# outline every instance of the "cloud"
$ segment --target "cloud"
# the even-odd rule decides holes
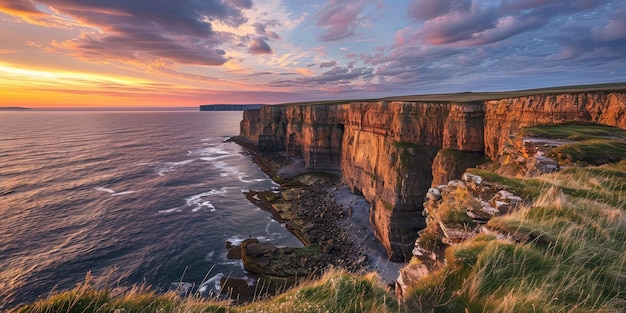
[[[608,22],[604,25],[598,25],[593,27],[592,32],[594,38],[601,41],[606,42],[617,41],[622,40],[626,40],[626,21],[624,18],[626,15],[626,6],[625,6],[613,13],[609,18]]]
[[[43,13],[38,10],[32,1],[14,0],[0,0],[0,12],[4,12],[8,14],[19,14],[42,15]]]
[[[276,33],[272,31],[267,30],[268,25],[269,26],[274,26],[278,25],[278,21],[270,21],[272,22],[263,23],[259,23],[259,22],[252,24],[255,29],[255,30],[258,35],[262,35],[268,37],[272,39],[280,39],[280,36]]]
[[[590,10],[598,7],[605,1],[599,0],[512,0],[506,0],[499,3],[467,0],[436,1],[431,0],[412,0],[407,7],[409,16],[418,23],[415,27],[404,29],[396,34],[395,42],[400,43],[407,42],[437,45],[479,46],[493,43],[508,39],[520,34],[535,31],[540,29],[562,16]]]
[[[412,0],[409,4],[407,10],[409,17],[417,21],[425,21],[454,12],[468,11],[470,9],[472,2],[471,0],[449,0],[451,1],[443,0]]]
[[[329,0],[316,15],[316,26],[324,29],[324,33],[320,37],[320,41],[336,41],[355,35],[356,29],[362,21],[361,22],[362,13],[367,5],[371,4],[374,0]]]
[[[356,68],[336,67],[317,76],[303,77],[292,79],[273,80],[268,84],[273,87],[291,87],[300,86],[317,88],[341,85],[350,85],[359,80],[368,80],[373,78],[373,69],[365,67]],[[311,70],[305,69],[303,69],[309,71]]]
[[[333,60],[334,61],[324,62],[320,63],[319,66],[320,68],[324,68],[333,67],[337,65],[337,62]]]
[[[0,0],[0,11],[15,16],[33,24],[44,25],[47,19],[49,26],[63,16],[72,18],[76,23],[66,27],[76,27],[80,25],[83,30],[81,37],[61,42],[55,41],[48,50],[73,54],[91,61],[103,57],[124,62],[134,62],[144,58],[151,60],[161,59],[165,62],[172,61],[183,64],[206,65],[222,65],[228,60],[223,49],[218,46],[231,42],[233,35],[214,31],[212,24],[216,22],[235,27],[239,26],[247,22],[247,17],[243,10],[252,8],[252,0],[222,0],[138,1],[114,0]],[[260,40],[255,48],[264,48]],[[256,53],[262,50],[253,49]]]
[[[249,48],[249,53],[257,55],[262,54],[272,54],[273,52],[272,48],[270,47],[264,38],[257,37],[252,39],[251,44]]]
[[[588,83],[592,76],[599,82],[611,79],[612,68],[626,67],[626,23],[623,18],[626,14],[626,4],[616,0],[612,1],[583,0],[577,1],[555,0],[504,1],[433,1],[411,2],[415,7],[411,17],[413,24],[398,30],[389,45],[377,47],[367,52],[345,54],[345,58],[361,64],[374,71],[371,79],[365,71],[351,84],[336,84],[342,86],[360,87],[364,91],[373,91],[391,93],[414,93],[436,85],[445,90],[449,84],[461,88],[470,88],[480,81],[484,90],[485,82],[489,82],[488,88],[501,88],[508,83],[523,82],[529,88],[550,85]],[[314,82],[328,84],[332,76],[326,75],[327,81],[321,75],[298,82]],[[553,81],[547,82],[547,77],[552,77]]]

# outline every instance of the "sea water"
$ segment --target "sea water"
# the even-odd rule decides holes
[[[269,215],[247,201],[243,192],[247,190],[268,190],[276,187],[275,183],[258,169],[244,149],[225,139],[238,134],[241,112],[201,112],[189,110],[149,111],[34,111],[0,112],[0,310],[48,296],[51,291],[69,289],[84,281],[88,272],[95,282],[112,286],[148,285],[160,292],[176,286],[191,286],[193,290],[208,291],[223,277],[246,277],[240,261],[226,259],[226,240],[236,244],[251,236],[278,245],[300,246],[299,241]]]

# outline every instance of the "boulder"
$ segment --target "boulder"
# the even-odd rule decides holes
[[[427,194],[426,193],[426,198],[430,200],[437,201],[442,199],[441,191],[439,189],[433,188],[429,188]]]
[[[490,204],[500,212],[498,213],[506,213],[519,206],[522,202],[522,198],[511,193],[505,190],[501,190],[490,200]]]
[[[277,249],[273,244],[267,243],[253,243],[246,246],[247,252],[249,255],[256,258],[275,252]]]
[[[469,183],[475,185],[481,185],[483,181],[482,177],[478,175],[475,175],[467,172],[462,175],[462,180],[467,183]]]

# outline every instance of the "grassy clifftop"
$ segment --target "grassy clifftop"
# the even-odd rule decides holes
[[[414,286],[407,297],[410,306],[425,312],[614,312],[625,312],[626,302],[626,160],[616,164],[583,168],[570,168],[557,173],[547,174],[530,179],[504,177],[482,170],[472,170],[473,174],[481,175],[485,179],[511,186],[510,190],[529,197],[532,203],[513,213],[491,219],[485,227],[492,232],[485,232],[463,243],[449,247],[446,251],[444,268],[424,278]]]

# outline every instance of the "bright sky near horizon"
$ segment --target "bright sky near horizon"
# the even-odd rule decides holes
[[[622,0],[311,0],[304,1],[264,0],[0,0],[0,106],[53,107],[126,106],[195,106],[208,103],[273,103],[310,100],[367,98],[414,94],[471,91],[514,90],[555,86],[626,81],[626,2]]]

